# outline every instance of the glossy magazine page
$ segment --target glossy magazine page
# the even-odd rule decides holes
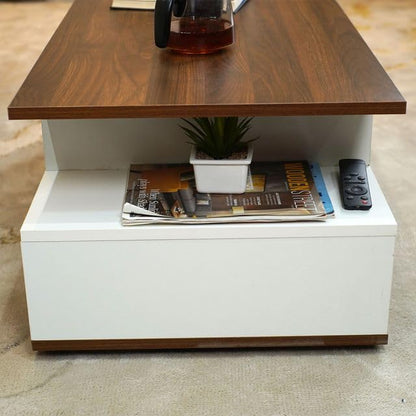
[[[247,182],[246,191],[242,194],[214,194],[200,193],[196,191],[192,165],[186,164],[164,165],[131,165],[122,218],[122,224],[127,225],[136,225],[152,223],[176,223],[181,224],[239,222],[270,222],[312,220],[325,220],[328,214],[314,181],[309,163],[305,161],[294,161],[290,162],[256,162],[251,164]]]

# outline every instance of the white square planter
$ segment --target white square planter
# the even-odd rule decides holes
[[[211,159],[198,159],[196,156],[196,149],[193,145],[190,157],[190,162],[193,166],[197,190],[202,193],[244,193],[246,187],[248,172],[248,168],[251,162],[253,154],[253,146],[249,144],[246,158],[237,160],[231,159],[223,159],[219,160]]]

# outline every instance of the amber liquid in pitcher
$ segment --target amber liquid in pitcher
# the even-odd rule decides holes
[[[230,22],[222,19],[196,18],[182,18],[180,20],[173,20],[171,24],[171,30],[168,45],[174,51],[186,54],[206,54],[214,52],[227,46],[232,44],[234,39],[233,26]]]

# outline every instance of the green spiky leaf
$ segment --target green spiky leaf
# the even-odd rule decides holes
[[[188,126],[180,126],[191,141],[190,143],[195,145],[198,151],[204,152],[209,156],[215,159],[224,159],[230,157],[233,153],[242,151],[246,148],[248,144],[258,139],[256,138],[244,141],[243,139],[251,127],[252,118],[246,117],[241,120],[237,117],[216,117],[212,118],[200,117],[195,117],[192,122],[186,119],[182,119]]]

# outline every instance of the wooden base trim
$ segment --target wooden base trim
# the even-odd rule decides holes
[[[377,334],[375,335],[344,335],[310,336],[266,337],[244,337],[210,338],[176,338],[154,339],[128,339],[72,340],[32,340],[32,348],[36,351],[76,351],[99,350],[143,350],[166,349],[192,349],[225,348],[260,348],[283,347],[332,347],[355,346],[367,346],[384,344],[388,343],[388,334]]]

